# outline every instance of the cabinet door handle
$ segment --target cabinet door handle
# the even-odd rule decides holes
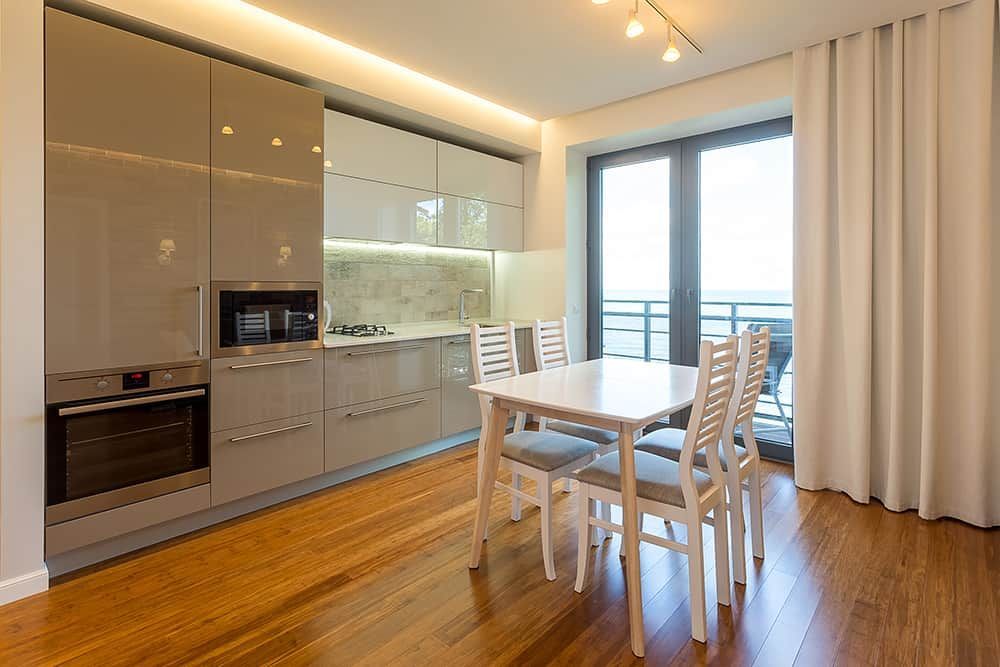
[[[282,365],[301,363],[312,361],[313,357],[308,357],[306,358],[298,358],[294,359],[252,363],[248,364],[240,364],[230,366],[230,369],[235,370]]]
[[[466,340],[452,340],[448,341],[449,346],[450,345],[463,344],[470,344],[470,340],[468,339],[464,339]]]
[[[196,351],[196,356],[200,357],[203,356],[204,322],[204,287],[199,283],[196,287],[197,292],[198,322],[198,337]]]
[[[424,349],[426,345],[415,345],[411,346],[399,347],[393,348],[372,350],[355,352],[348,352],[346,356],[366,356],[400,351],[411,350]]]
[[[230,442],[234,443],[247,440],[272,435],[295,430],[307,427],[312,426],[312,421],[306,423],[260,432],[258,433],[230,438]]]
[[[347,413],[346,417],[353,417],[392,409],[417,404],[425,401],[425,398],[421,398],[412,400],[391,405],[367,409],[355,412]]]
[[[152,404],[181,399],[203,397],[206,393],[204,389],[190,390],[142,397],[130,398],[62,408],[58,409],[58,416],[69,416],[93,413],[128,407]]]

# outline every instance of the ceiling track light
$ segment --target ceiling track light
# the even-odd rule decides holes
[[[679,59],[681,54],[676,45],[673,35],[673,29],[672,24],[668,24],[668,43],[665,51],[662,56],[662,60],[669,63],[675,62]]]
[[[629,10],[628,21],[626,26],[625,33],[628,38],[633,38],[637,37],[643,33],[645,29],[643,25],[638,18],[638,0],[635,0],[635,4],[633,9]]]
[[[677,61],[681,55],[673,35],[675,30],[697,53],[702,54],[704,49],[658,4],[657,0],[642,0],[668,25],[668,41],[666,49],[662,56],[662,60],[672,63]],[[627,38],[635,38],[644,33],[645,27],[638,18],[639,0],[634,0],[634,6],[628,11],[628,20],[625,31]],[[607,4],[609,0],[592,0],[592,4],[601,5]]]

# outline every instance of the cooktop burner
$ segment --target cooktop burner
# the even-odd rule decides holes
[[[358,337],[368,337],[393,335],[394,332],[388,331],[386,325],[362,324],[356,324],[354,325],[338,325],[327,331],[329,333]]]

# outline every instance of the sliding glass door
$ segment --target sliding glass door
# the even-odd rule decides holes
[[[699,340],[717,339],[746,330],[769,326],[772,333],[771,358],[754,428],[765,456],[790,460],[793,428],[791,393],[793,362],[791,345],[792,189],[791,122],[789,118],[589,158],[588,260],[589,264],[588,344],[590,357],[611,356],[696,365]]]

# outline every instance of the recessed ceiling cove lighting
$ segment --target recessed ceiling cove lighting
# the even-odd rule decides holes
[[[676,30],[687,43],[699,54],[703,53],[701,46],[670,16],[660,6],[656,0],[643,0],[643,4],[651,8],[666,24],[668,31],[668,40],[666,49],[661,57],[663,61],[670,63],[676,62],[682,56],[674,38],[673,31]],[[639,10],[640,4],[639,0],[633,0],[633,7],[629,9],[625,31],[626,36],[631,39],[639,37],[645,32],[645,27],[639,18]],[[593,4],[601,5],[606,4],[611,0],[592,0]]]

